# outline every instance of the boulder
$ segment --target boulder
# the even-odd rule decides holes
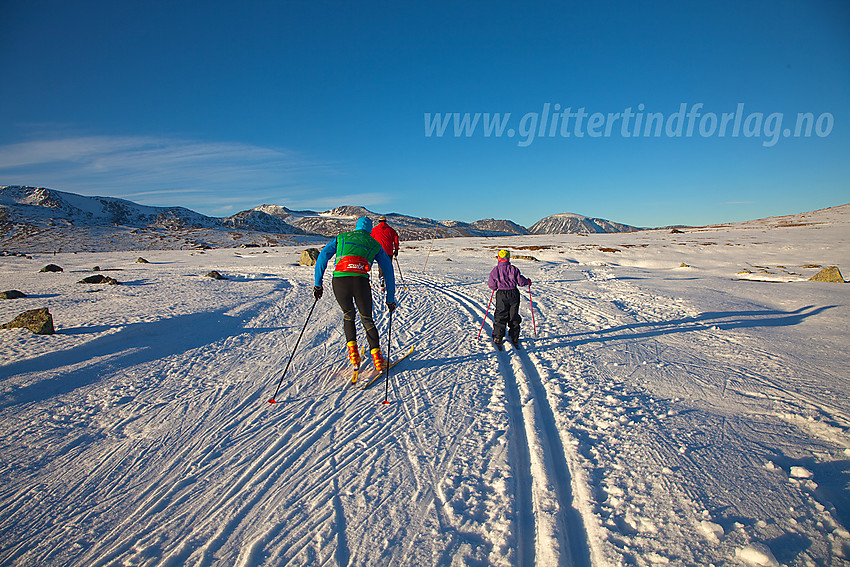
[[[224,280],[228,279],[217,271],[213,270],[206,274],[205,277],[208,277],[219,280]]]
[[[99,274],[95,275],[89,276],[78,282],[78,283],[91,284],[102,284],[117,285],[121,285],[120,282],[110,277]]]
[[[317,260],[320,253],[319,249],[313,248],[309,248],[303,251],[298,263],[305,266],[315,266]]]
[[[844,283],[844,279],[837,266],[833,266],[824,268],[818,272],[815,276],[811,277],[809,281]]]
[[[0,292],[0,298],[5,299],[15,299],[28,297],[24,293],[17,290],[8,290],[10,291]]]
[[[63,270],[60,266],[53,264],[48,264],[39,271],[42,272],[63,272]]]
[[[47,308],[39,308],[41,309],[30,310],[23,313],[10,322],[1,326],[2,329],[25,328],[36,334],[47,335],[54,334],[53,319]]]
[[[140,263],[145,264],[150,263],[149,261],[141,257],[139,257],[136,261],[136,263]]]

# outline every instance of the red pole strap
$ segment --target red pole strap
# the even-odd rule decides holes
[[[496,290],[492,290],[490,299],[488,302],[487,308],[484,315],[480,329],[478,334],[477,339],[480,339],[481,331],[482,333],[484,323],[486,320],[487,314],[489,313],[489,309],[494,295]]]

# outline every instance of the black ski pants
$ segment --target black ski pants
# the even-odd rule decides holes
[[[496,340],[502,340],[505,336],[507,326],[510,327],[510,336],[512,341],[518,340],[520,332],[520,324],[522,319],[519,314],[520,294],[518,289],[515,288],[510,290],[497,290],[495,297],[496,301],[494,314],[493,337]]]
[[[356,341],[356,328],[355,324],[356,312],[360,314],[361,321],[365,330],[370,350],[379,347],[379,335],[372,317],[373,304],[370,281],[368,277],[356,276],[337,276],[332,278],[332,288],[336,299],[343,311],[343,322],[346,342]]]

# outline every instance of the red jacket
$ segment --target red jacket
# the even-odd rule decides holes
[[[397,232],[384,221],[380,221],[373,229],[370,235],[379,242],[388,256],[393,257],[398,255],[399,247],[399,241]]]

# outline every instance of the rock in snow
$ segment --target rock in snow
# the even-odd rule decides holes
[[[0,298],[5,299],[14,299],[25,298],[26,294],[17,290],[11,290],[0,293]]]
[[[118,285],[122,285],[119,281],[113,278],[99,274],[95,275],[89,276],[78,282],[78,283],[89,284],[101,284]]]
[[[743,548],[736,550],[736,556],[742,561],[750,565],[765,567],[779,567],[779,563],[774,556],[771,550],[765,545],[761,543],[752,543]]]
[[[815,276],[810,278],[810,281],[828,282],[837,283],[844,283],[845,281],[837,265],[821,269]]]
[[[22,313],[9,323],[2,325],[2,329],[25,328],[36,334],[43,335],[50,335],[54,334],[54,330],[53,319],[47,308],[39,308]]]
[[[317,260],[320,253],[319,249],[313,248],[308,248],[302,252],[301,256],[299,260],[299,265],[308,266],[315,266]]]

